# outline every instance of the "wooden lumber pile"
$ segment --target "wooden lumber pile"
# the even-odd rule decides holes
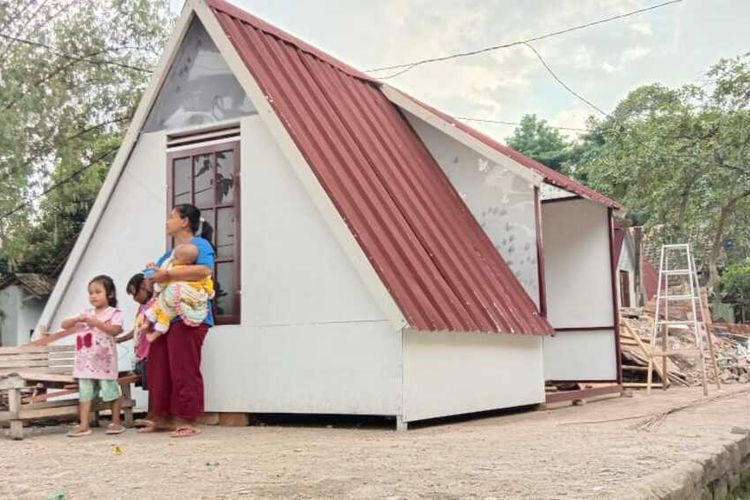
[[[625,319],[621,320],[620,339],[624,387],[641,388],[646,387],[648,362],[650,354],[649,346],[651,333],[650,328],[646,331],[639,325],[634,325],[634,320]],[[678,386],[691,386],[686,374],[669,358],[667,363],[669,384],[674,384]],[[662,368],[661,361],[654,364],[654,387],[661,387],[662,381]]]
[[[649,353],[654,317],[647,306],[644,316],[637,318],[622,318],[620,338],[624,381],[626,387],[646,387],[646,382]],[[716,354],[721,384],[750,383],[750,336],[721,331],[721,325],[716,324],[710,328]],[[678,354],[668,358],[668,379],[670,383],[679,386],[692,386],[701,384],[700,364],[698,357]],[[672,328],[670,332],[668,349],[677,351],[696,347],[693,332],[689,329],[680,330]],[[706,348],[705,362],[709,383],[714,380],[712,365]],[[661,359],[656,360],[653,381],[661,383]]]

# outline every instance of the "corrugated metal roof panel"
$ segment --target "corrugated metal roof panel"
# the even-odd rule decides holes
[[[222,0],[209,0],[208,4],[329,197],[352,232],[412,328],[433,331],[476,331],[527,334],[551,334],[552,330],[458,195],[440,168],[397,108],[384,96],[376,82],[330,57]]]

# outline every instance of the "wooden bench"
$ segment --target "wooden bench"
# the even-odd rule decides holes
[[[31,345],[19,347],[0,347],[0,423],[9,422],[11,439],[23,439],[23,423],[35,419],[74,416],[78,414],[78,398],[69,397],[77,393],[76,381],[73,375],[75,347],[71,345]],[[124,374],[118,379],[122,390],[124,419],[123,423],[127,428],[133,425],[133,402],[130,384],[138,380],[137,376]],[[111,408],[109,404],[96,400],[92,403],[92,417],[98,422],[98,412]],[[60,390],[39,395],[34,392],[41,383],[46,390]],[[66,395],[66,399],[50,401]]]

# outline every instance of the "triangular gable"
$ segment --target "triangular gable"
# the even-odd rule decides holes
[[[206,31],[199,19],[193,18],[156,99],[152,106],[142,131],[146,133],[166,129],[172,131],[246,116],[257,112],[247,95]]]
[[[39,323],[48,324],[65,292],[132,151],[192,19],[197,15],[276,138],[308,190],[322,193],[315,200],[320,211],[329,211],[329,224],[370,288],[395,324],[420,330],[477,331],[544,335],[553,332],[424,147],[395,106],[385,97],[374,80],[222,1],[188,0],[163,57],[135,114],[134,119]]]
[[[365,253],[412,328],[420,330],[478,331],[537,334],[553,331],[481,229],[425,147],[397,109],[380,91],[379,85],[313,50],[241,10],[220,0],[208,0],[208,4],[236,50]]]
[[[38,322],[38,327],[48,328],[58,308],[62,298],[67,292],[72,278],[91,239],[128,161],[135,147],[148,115],[171,66],[183,39],[194,16],[194,8],[186,2],[161,58],[137,107],[127,131],[83,226]]]

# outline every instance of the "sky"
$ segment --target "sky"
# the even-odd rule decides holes
[[[359,69],[363,70],[451,54],[523,39],[661,3],[664,0],[230,0],[245,9]],[[706,71],[721,58],[733,57],[750,51],[750,0],[686,0],[656,10],[533,43],[535,47],[558,76],[575,91],[608,113],[635,87],[658,82],[671,87],[704,81]],[[525,114],[534,114],[556,126],[582,128],[588,115],[599,113],[570,94],[552,78],[529,48],[518,46],[484,54],[421,66],[387,82],[455,116],[516,122]],[[502,141],[512,134],[514,126],[470,122],[474,126]],[[177,13],[183,1],[172,0],[172,7]],[[372,74],[385,77],[389,71]]]

